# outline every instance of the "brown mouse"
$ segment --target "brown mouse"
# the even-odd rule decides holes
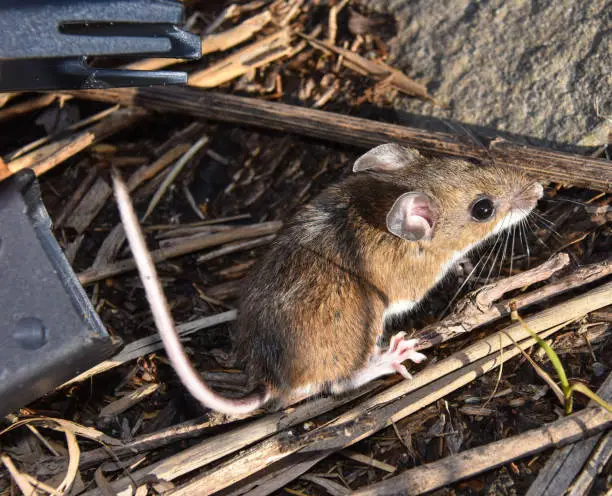
[[[542,186],[519,171],[493,166],[482,166],[455,159],[427,159],[415,150],[394,144],[385,144],[370,150],[355,162],[352,175],[328,188],[304,207],[286,223],[269,250],[259,261],[245,284],[237,319],[237,345],[239,362],[245,369],[256,392],[241,400],[226,399],[206,386],[191,368],[187,379],[182,373],[191,366],[176,361],[187,361],[177,337],[164,339],[171,360],[188,389],[208,407],[229,414],[242,414],[271,403],[282,407],[297,398],[322,392],[340,393],[360,386],[376,378],[397,372],[410,379],[404,360],[419,362],[426,358],[415,350],[417,340],[405,340],[402,332],[392,337],[388,348],[384,352],[379,346],[385,320],[414,308],[444,277],[456,261],[485,240],[519,222],[529,214],[543,194]],[[155,318],[163,338],[161,319]]]

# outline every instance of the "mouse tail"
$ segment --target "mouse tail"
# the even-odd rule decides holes
[[[226,398],[217,393],[201,380],[200,376],[193,367],[181,343],[165,296],[158,278],[154,263],[148,250],[138,220],[134,211],[127,187],[114,168],[112,175],[118,207],[126,235],[145,290],[146,295],[159,333],[169,358],[179,378],[191,394],[205,406],[216,411],[229,415],[240,415],[249,413],[262,407],[269,399],[271,395],[269,388],[265,388],[263,393],[255,393],[240,399],[232,399]]]

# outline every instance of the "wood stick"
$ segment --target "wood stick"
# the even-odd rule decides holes
[[[292,481],[299,478],[317,464],[322,458],[313,454],[306,456],[300,457],[299,461],[293,463],[288,466],[273,467],[260,477],[249,481],[246,485],[242,485],[235,490],[224,493],[224,496],[266,496],[273,493]]]
[[[98,177],[92,186],[83,197],[68,217],[65,222],[66,227],[74,228],[78,234],[82,234],[89,226],[104,206],[107,200],[112,195],[112,189],[104,179]]]
[[[272,235],[265,236],[244,241],[240,241],[232,243],[229,243],[218,249],[206,253],[200,256],[195,262],[199,264],[213,259],[222,256],[240,251],[249,250],[269,243],[275,239],[276,235],[272,234]]]
[[[335,451],[345,448],[431,403],[498,366],[501,360],[506,361],[520,352],[513,346],[500,357],[496,352],[501,344],[504,348],[513,344],[505,333],[496,333],[417,373],[412,381],[403,381],[371,398],[364,400],[329,424],[300,437],[283,432],[265,440],[231,459],[193,479],[177,490],[176,494],[210,494],[235,483],[298,451],[306,456],[312,451],[316,454],[313,464]],[[548,330],[541,335],[545,337],[558,330],[550,328],[581,317],[587,312],[606,306],[612,296],[612,283],[608,283],[526,319],[526,324],[536,331]],[[159,464],[142,469],[134,474],[135,478],[153,475],[161,479],[172,480],[203,466],[202,456],[209,457],[210,446],[206,441],[189,449],[188,456],[183,452],[170,457]],[[504,330],[524,347],[532,345],[535,341],[529,339],[529,332],[517,323]],[[242,436],[241,443],[235,443],[232,450],[222,452],[228,453],[242,448],[253,441]],[[131,482],[124,478],[114,483],[113,488],[119,492]],[[90,492],[88,496],[98,493]]]
[[[234,229],[213,234],[208,234],[196,239],[192,239],[181,245],[164,248],[152,251],[151,255],[156,263],[172,258],[180,256],[211,247],[234,241],[262,236],[276,233],[283,224],[278,221],[271,221]],[[89,269],[83,272],[78,275],[79,281],[84,285],[127,272],[135,269],[136,266],[133,259],[127,259],[101,267]]]
[[[330,411],[359,397],[374,389],[375,385],[370,383],[364,390],[356,391],[339,398],[330,397],[317,399],[286,410],[272,413],[225,433],[214,436],[194,446],[158,462],[151,466],[137,471],[132,474],[132,479],[125,477],[113,482],[112,486],[117,491],[127,488],[133,479],[137,479],[148,474],[165,474],[159,479],[171,480],[191,470],[195,466],[202,466],[281,430],[289,428],[304,422],[309,419]],[[87,492],[84,496],[91,496],[101,494],[96,490]]]
[[[60,386],[58,389],[63,388],[67,386],[90,378],[97,374],[110,370],[127,362],[135,359],[163,348],[160,336],[156,333],[126,345],[120,353],[112,358],[101,363],[82,373]],[[197,331],[235,320],[236,316],[236,310],[231,310],[226,312],[197,319],[177,326],[177,330],[181,336],[186,336]]]
[[[32,168],[37,176],[41,175],[89,146],[141,120],[146,112],[140,109],[122,109],[115,112],[100,122],[81,132],[49,144],[9,162],[6,164],[11,174],[26,168]],[[0,180],[6,179],[4,176],[0,176]]]
[[[115,105],[79,121],[58,132],[51,134],[29,143],[26,145],[8,154],[5,158],[10,161],[15,159],[61,136],[65,136],[68,132],[78,130],[95,123],[101,120],[119,109],[120,105]]]
[[[511,335],[516,342],[529,337],[529,332],[516,322],[503,332],[496,333],[425,369],[409,381],[402,381],[393,387],[363,402],[342,415],[326,426],[317,429],[298,438],[279,435],[269,439],[193,479],[176,490],[173,496],[192,494],[207,494],[228,486],[297,451],[303,456],[311,452],[323,453],[321,459],[333,452],[351,445],[454,391],[519,353],[516,347],[505,350],[501,358],[495,351],[512,343],[505,333]],[[526,324],[537,332],[574,320],[591,311],[606,305],[612,295],[612,282],[551,308],[525,320]],[[536,342],[529,339],[519,344],[523,348]]]
[[[9,119],[13,117],[46,107],[52,103],[57,98],[57,94],[44,94],[36,98],[4,108],[0,112],[0,122]]]
[[[593,479],[605,468],[608,462],[612,457],[612,432],[609,432],[603,436],[601,441],[594,451],[593,454],[580,474],[573,483],[567,492],[567,496],[583,496],[588,494],[593,483]]]
[[[251,44],[211,66],[189,74],[189,86],[208,88],[219,86],[242,75],[250,70],[263,66],[288,54],[291,48],[291,31],[288,27],[281,30]]]
[[[419,348],[426,349],[509,315],[511,302],[515,304],[519,310],[540,302],[544,300],[603,278],[612,273],[612,264],[609,259],[605,261],[585,266],[562,278],[543,287],[510,299],[495,303],[491,298],[491,293],[481,301],[489,306],[481,306],[469,295],[457,304],[457,308],[462,309],[457,313],[451,315],[439,322],[428,326],[417,332],[416,335],[421,341]],[[528,281],[532,284],[544,279],[548,274],[547,270],[541,270],[542,265],[518,275],[525,275],[515,282]],[[484,290],[500,294],[495,288],[498,283],[507,291],[509,287],[506,278],[490,286],[490,290]]]
[[[57,217],[54,221],[54,225],[55,229],[63,226],[64,222],[73,212],[76,206],[87,192],[88,192],[91,186],[96,179],[98,172],[96,167],[93,167],[88,170],[86,177],[81,182],[77,188],[73,193],[70,199],[65,203]]]
[[[453,456],[412,469],[402,474],[354,492],[354,496],[418,495],[453,483],[502,465],[515,459],[539,453],[553,446],[559,447],[612,427],[612,414],[600,407],[586,409],[536,429],[480,447],[474,448]]]
[[[127,187],[130,192],[136,189],[146,181],[152,178],[190,149],[188,144],[178,144],[168,150],[150,165],[146,165],[141,167],[130,176],[127,182]],[[96,269],[105,266],[115,259],[126,239],[122,224],[120,221],[108,234],[102,243],[91,268]]]
[[[210,494],[230,486],[268,467],[273,463],[280,462],[289,456],[295,454],[300,462],[306,459],[310,462],[303,466],[306,470],[334,452],[351,445],[377,432],[391,423],[390,415],[401,413],[407,415],[415,412],[498,366],[501,358],[496,354],[493,358],[485,357],[455,372],[430,383],[400,400],[379,408],[363,408],[363,404],[369,405],[372,400],[366,400],[332,422],[305,435],[298,437],[283,432],[256,445],[185,483],[172,492],[172,496],[186,496],[192,494]],[[278,483],[283,485],[302,474],[293,472],[290,478],[286,478],[287,464],[292,465],[292,460],[286,460],[274,481],[268,481],[267,493],[279,488]],[[516,354],[511,351],[503,353],[503,362]],[[530,347],[536,341],[526,340]]]
[[[112,457],[117,458],[141,453],[165,446],[183,440],[201,436],[208,430],[219,425],[228,423],[218,416],[213,415],[202,418],[191,420],[148,434],[140,435],[133,440],[120,446],[115,446],[109,449],[105,447],[92,449],[82,453],[79,462],[79,469],[85,469],[90,468]]]
[[[345,496],[349,495],[351,491],[344,486],[328,478],[320,476],[309,474],[305,474],[300,478],[309,481],[324,488],[331,496]]]
[[[570,261],[569,255],[565,253],[560,253],[552,256],[548,261],[535,268],[501,280],[493,284],[484,287],[478,291],[475,300],[475,304],[481,308],[488,308],[505,294],[513,290],[521,288],[549,278],[555,273],[568,265]]]
[[[612,166],[609,161],[537,147],[517,145],[501,140],[496,140],[483,147],[470,143],[459,142],[454,135],[393,124],[279,103],[212,92],[204,92],[197,88],[181,87],[166,88],[86,90],[69,93],[78,97],[132,106],[139,106],[157,112],[177,112],[208,119],[283,131],[364,148],[370,148],[386,142],[397,142],[429,152],[488,161],[525,171],[542,180],[612,192]]]
[[[99,418],[103,419],[118,415],[118,414],[122,413],[152,394],[159,389],[160,385],[159,383],[154,383],[150,384],[145,384],[137,389],[130,392],[126,395],[107,405],[99,411]]]
[[[531,485],[525,496],[554,496],[565,493],[567,489],[578,474],[604,434],[597,434],[589,438],[584,439],[577,443],[569,445],[555,451],[551,456],[544,467],[540,471],[536,479]],[[596,393],[603,399],[609,402],[612,398],[612,372]],[[590,401],[589,406],[593,407],[597,403]]]

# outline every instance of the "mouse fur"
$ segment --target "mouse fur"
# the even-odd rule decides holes
[[[386,154],[369,151],[366,158],[381,162],[331,185],[288,220],[268,251],[253,268],[243,288],[236,327],[238,357],[253,385],[263,385],[272,399],[286,398],[298,391],[314,394],[332,389],[333,384],[349,381],[355,372],[367,365],[382,333],[384,320],[397,308],[406,310],[420,303],[430,290],[442,279],[457,260],[486,239],[519,221],[529,212],[541,194],[541,186],[518,171],[445,158],[431,159],[423,157],[415,150],[394,145],[384,145]],[[387,216],[398,198],[410,191],[423,192],[431,201],[433,220],[431,239],[409,241],[388,232]],[[496,199],[496,217],[488,222],[475,222],[470,216],[469,207],[481,194]]]

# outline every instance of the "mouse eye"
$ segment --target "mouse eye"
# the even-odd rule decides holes
[[[482,197],[475,200],[470,208],[470,212],[473,219],[477,221],[482,222],[486,221],[490,219],[494,216],[495,212],[495,206],[493,202],[490,198],[486,197]]]

